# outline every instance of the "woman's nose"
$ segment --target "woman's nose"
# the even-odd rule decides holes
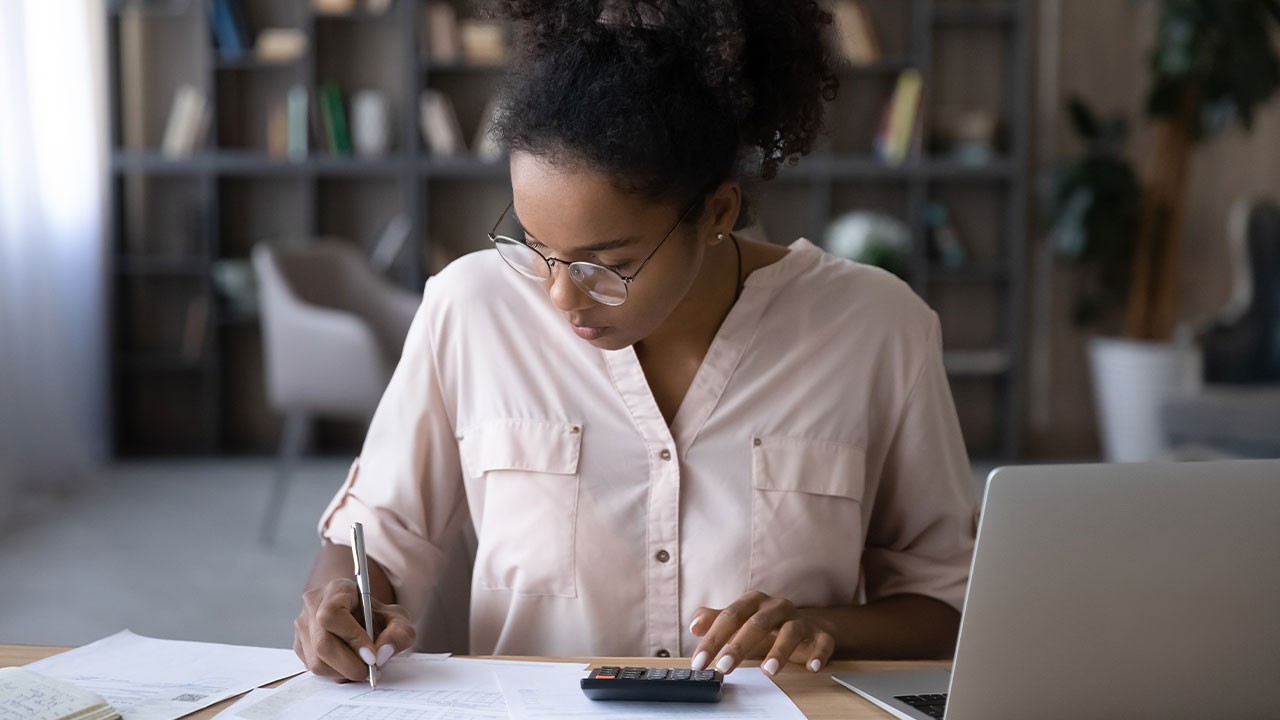
[[[554,306],[562,312],[567,312],[585,309],[597,303],[572,280],[569,268],[557,262],[551,269],[551,276],[544,284]]]

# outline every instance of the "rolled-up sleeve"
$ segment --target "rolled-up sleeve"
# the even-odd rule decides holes
[[[429,282],[426,297],[412,324],[400,360],[373,417],[360,456],[355,460],[345,481],[322,516],[318,528],[321,540],[347,545],[352,521],[363,523],[368,555],[385,569],[396,592],[397,600],[414,618],[423,613],[435,579],[445,564],[446,552],[468,517],[457,443],[439,377],[438,359],[432,344]]]
[[[928,350],[906,399],[886,457],[863,554],[863,570],[867,601],[907,593],[929,596],[962,610],[975,538],[976,505],[971,470],[942,359],[940,329],[935,314]]]

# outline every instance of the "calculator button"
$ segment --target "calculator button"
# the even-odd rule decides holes
[[[650,668],[647,672],[646,677],[650,680],[662,680],[667,678],[668,674],[668,669],[664,668]]]
[[[696,681],[705,681],[714,679],[715,670],[702,670],[693,672],[692,679]]]
[[[670,677],[674,680],[688,680],[692,675],[692,669],[674,669]]]

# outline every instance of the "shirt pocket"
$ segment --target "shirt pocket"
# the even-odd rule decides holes
[[[576,575],[574,555],[581,439],[581,426],[568,423],[513,419],[487,422],[462,434],[459,439],[461,461],[470,484],[481,493],[477,501],[482,509],[474,578],[482,589],[507,590],[522,595],[576,596]]]
[[[787,599],[799,606],[826,606],[851,603],[857,594],[862,543],[862,500],[865,476],[865,449],[851,444],[787,437],[756,437],[752,444],[752,521],[748,589]]]

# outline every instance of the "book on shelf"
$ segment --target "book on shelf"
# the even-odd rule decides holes
[[[53,678],[21,667],[0,667],[0,716],[33,720],[116,720],[121,717],[101,696],[62,679]]]
[[[354,13],[361,5],[365,11],[372,15],[383,15],[393,6],[393,0],[363,0],[359,2],[355,0],[311,0],[311,7],[314,13],[325,15],[344,15]]]
[[[899,74],[894,90],[884,110],[880,129],[875,142],[876,153],[882,161],[891,166],[901,166],[912,153],[912,149],[919,146],[918,134],[921,123],[920,113],[923,87],[922,77],[918,70],[910,67]]]
[[[309,153],[309,93],[305,86],[297,84],[290,87],[286,99],[287,131],[287,155],[291,160],[298,161],[305,160]]]
[[[462,57],[468,64],[492,66],[506,64],[508,57],[508,44],[505,27],[500,23],[495,21],[474,19],[464,19],[458,23],[458,34]]]
[[[311,8],[313,12],[323,15],[338,15],[349,14],[355,11],[357,4],[356,0],[311,0]]]
[[[253,44],[252,37],[244,9],[239,0],[212,0],[210,7],[210,24],[215,44],[220,53],[227,57],[239,57],[249,52]]]
[[[173,102],[162,141],[161,150],[165,158],[190,157],[201,143],[208,121],[207,103],[203,93],[193,85],[183,84],[175,93]]]
[[[867,65],[879,61],[882,57],[879,41],[869,12],[863,2],[856,0],[840,0],[832,7],[838,48],[846,60],[852,65]]]
[[[427,60],[432,63],[449,64],[457,63],[461,56],[458,20],[455,8],[448,2],[428,2],[422,17],[423,24],[422,33]]]
[[[287,102],[287,97],[285,100],[272,102],[268,108],[266,126],[266,151],[269,158],[276,159],[282,159],[288,157],[289,145],[289,132]]]
[[[319,102],[329,153],[334,156],[350,156],[352,152],[352,145],[340,91],[337,86],[331,83],[325,83],[319,87]]]
[[[431,153],[435,155],[454,155],[463,153],[466,149],[459,123],[452,101],[446,94],[434,89],[425,89],[420,98],[420,121],[424,140]]]
[[[264,28],[258,35],[255,43],[254,50],[255,57],[263,62],[284,63],[297,61],[304,56],[308,48],[308,40],[304,31],[299,28]]]
[[[202,293],[192,298],[186,308],[179,350],[180,357],[185,361],[193,363],[199,361],[203,353],[207,330],[209,310],[209,303],[206,295]]]

